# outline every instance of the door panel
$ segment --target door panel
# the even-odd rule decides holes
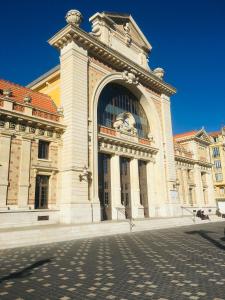
[[[124,157],[120,157],[120,170],[121,188],[121,204],[124,205],[125,209],[125,214],[126,218],[130,218],[131,216],[130,194],[130,161],[129,159]]]
[[[40,209],[47,208],[48,206],[48,199],[49,181],[49,176],[39,175],[37,175],[36,179],[35,196],[35,209]]]
[[[98,171],[99,191],[99,197],[101,209],[101,218],[102,220],[106,220],[111,219],[111,177],[110,162],[111,156],[106,154],[100,153],[99,152],[98,161]]]

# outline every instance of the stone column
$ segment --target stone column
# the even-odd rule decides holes
[[[183,198],[183,202],[182,204],[190,205],[189,196],[189,186],[187,173],[187,169],[183,169],[182,171],[181,169],[182,175],[182,184]]]
[[[159,216],[159,205],[157,202],[157,190],[155,184],[155,172],[154,168],[155,166],[153,161],[149,161],[146,166],[147,170],[147,178],[148,196],[148,213],[149,217],[155,217]]]
[[[195,187],[195,202],[196,206],[200,207],[204,206],[204,201],[203,188],[201,175],[201,171],[199,167],[200,166],[195,165],[194,168],[193,172],[194,182],[196,186]]]
[[[121,203],[121,190],[120,171],[120,157],[117,155],[113,155],[111,158],[111,205],[112,216],[112,220],[123,219],[125,219],[124,211],[124,207]]]
[[[176,170],[175,163],[174,148],[173,139],[172,126],[171,117],[170,102],[170,98],[162,93],[161,98],[162,115],[163,131],[164,154],[165,165],[168,195],[168,203],[169,201],[168,210],[168,215],[172,216],[179,215],[181,212],[179,202],[178,194],[176,190]]]
[[[3,135],[1,135],[0,138],[0,185],[0,209],[2,209],[6,208],[7,198],[8,179],[9,167],[10,154],[11,140],[11,136]]]
[[[18,205],[20,208],[24,208],[28,206],[28,201],[29,189],[30,181],[29,183],[30,177],[30,166],[31,146],[31,140],[22,138],[21,153],[20,167],[19,178],[19,184],[18,201]]]
[[[131,204],[130,202],[131,210],[131,214],[132,218],[144,218],[144,208],[140,203],[140,191],[139,176],[138,163],[138,159],[135,159],[135,158],[130,161],[130,182],[131,200]]]
[[[66,223],[78,223],[95,221],[100,220],[100,206],[98,211],[99,215],[96,220],[93,208],[88,198],[88,178],[81,178],[84,167],[89,167],[88,156],[88,75],[88,62],[87,51],[78,45],[73,41],[61,48],[60,65],[61,97],[62,105],[64,109],[64,122],[67,127],[63,135],[62,162],[61,177],[62,181],[60,202],[61,218],[61,222]]]
[[[206,174],[206,182],[208,186],[207,190],[208,194],[208,206],[210,206],[216,208],[216,203],[214,190],[213,179],[212,170],[211,170],[207,173]]]

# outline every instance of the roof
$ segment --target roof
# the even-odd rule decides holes
[[[12,93],[10,97],[10,100],[20,103],[24,103],[24,97],[29,95],[31,97],[31,101],[30,105],[35,108],[46,111],[50,113],[57,114],[57,108],[55,104],[51,98],[47,95],[39,92],[36,92],[30,89],[11,82],[1,79],[0,80],[0,89],[4,90],[6,89],[10,89]]]
[[[210,133],[209,132],[209,136],[215,137],[220,135],[221,133],[221,131],[215,131]]]
[[[60,69],[60,65],[58,65],[54,67],[42,75],[40,76],[36,79],[30,83],[25,87],[30,88],[31,88],[42,80],[51,75],[55,72],[59,70]]]
[[[196,130],[192,131],[191,131],[178,134],[174,135],[174,139],[177,139],[191,136],[196,134],[199,132]]]

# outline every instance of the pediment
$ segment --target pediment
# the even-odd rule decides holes
[[[141,30],[134,20],[131,15],[114,13],[103,12],[101,13],[97,13],[89,19],[92,24],[92,30],[91,34],[112,49],[121,53],[125,56],[139,64],[144,68],[149,70],[148,61],[148,57],[149,53],[152,48],[150,44]]]
[[[105,15],[113,21],[112,26],[113,27],[123,35],[126,36],[128,33],[130,36],[132,41],[136,43],[140,47],[147,50],[148,51],[150,51],[152,47],[151,46],[147,39],[131,15],[123,14],[109,13],[105,12]]]
[[[204,129],[202,129],[196,133],[195,138],[197,138],[203,141],[203,142],[210,143],[211,143],[211,141],[210,137],[206,132]]]

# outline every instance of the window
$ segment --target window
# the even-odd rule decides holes
[[[48,207],[48,199],[49,181],[49,176],[41,175],[37,175],[36,179],[35,198],[35,209],[44,209]]]
[[[220,167],[221,169],[221,161],[219,160],[215,160],[214,163],[215,168],[219,169]]]
[[[48,159],[49,157],[49,142],[41,140],[39,140],[38,151],[38,158],[41,159]]]
[[[220,190],[220,194],[223,195],[224,193],[224,187],[221,187]]]
[[[221,155],[220,154],[219,147],[214,147],[213,150],[213,157],[217,157]]]
[[[98,124],[106,127],[113,128],[113,125],[119,115],[123,113],[131,113],[135,120],[135,127],[137,130],[138,136],[145,138],[149,137],[148,136],[149,130],[149,125],[147,117],[139,101],[136,96],[131,93],[128,89],[115,83],[111,83],[104,88],[102,92],[99,100],[98,109]]]
[[[189,203],[192,207],[193,203],[193,193],[192,195],[193,191],[192,188],[189,188],[189,196],[188,194],[189,198]]]
[[[223,179],[223,174],[221,173],[216,173],[215,175],[216,181],[222,181]]]

